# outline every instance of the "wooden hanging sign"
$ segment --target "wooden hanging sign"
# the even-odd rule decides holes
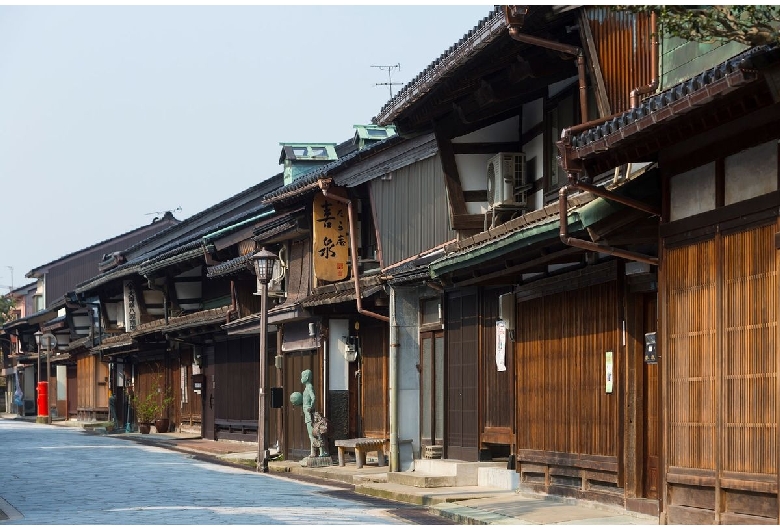
[[[319,193],[314,196],[313,209],[313,255],[314,275],[318,280],[329,281],[338,281],[346,279],[348,274],[349,244],[349,228],[347,210],[347,205],[327,197]]]

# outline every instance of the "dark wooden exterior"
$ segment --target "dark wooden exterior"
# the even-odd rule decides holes
[[[496,323],[499,318],[499,294],[512,294],[506,287],[497,289],[485,289],[481,298],[480,331],[480,386],[485,390],[481,404],[481,448],[491,449],[491,456],[497,456],[502,453],[513,454],[516,441],[513,407],[507,406],[508,403],[515,403],[514,346],[510,335],[506,340],[505,371],[498,371],[496,363]],[[507,447],[508,451],[500,450],[498,445]]]
[[[213,385],[214,399],[215,433],[216,439],[229,439],[249,441],[257,441],[258,396],[259,380],[259,336],[251,335],[215,343],[215,369]]]
[[[445,322],[446,334],[446,412],[444,449],[446,458],[470,461],[477,461],[479,457],[479,405],[480,401],[479,382],[479,348],[478,295],[476,287],[448,293]]]

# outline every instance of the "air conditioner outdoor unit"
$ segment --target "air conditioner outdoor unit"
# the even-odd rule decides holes
[[[526,172],[525,153],[502,152],[495,155],[487,162],[487,188],[488,204],[491,209],[497,206],[526,207],[527,193],[532,186],[527,183]]]

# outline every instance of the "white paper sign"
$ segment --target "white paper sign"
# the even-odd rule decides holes
[[[612,393],[613,389],[613,352],[609,351],[605,355],[606,373],[606,393]]]
[[[506,323],[502,320],[497,320],[496,325],[496,363],[498,371],[506,371],[505,359],[506,349]]]
[[[138,303],[136,297],[136,292],[132,281],[124,281],[124,304],[125,326],[126,332],[130,332],[136,329],[139,323],[140,315],[138,311]]]

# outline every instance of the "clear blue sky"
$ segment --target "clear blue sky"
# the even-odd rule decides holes
[[[374,84],[387,81],[387,73],[370,66],[401,64],[392,81],[407,83],[493,9],[491,4],[478,5],[404,6],[172,6],[0,7],[0,194],[3,214],[0,229],[0,293],[32,281],[23,277],[30,270],[67,254],[151,222],[156,212],[181,208],[176,214],[182,220],[279,172],[279,142],[340,142],[352,136],[354,124],[369,123],[389,97],[388,87]]]

